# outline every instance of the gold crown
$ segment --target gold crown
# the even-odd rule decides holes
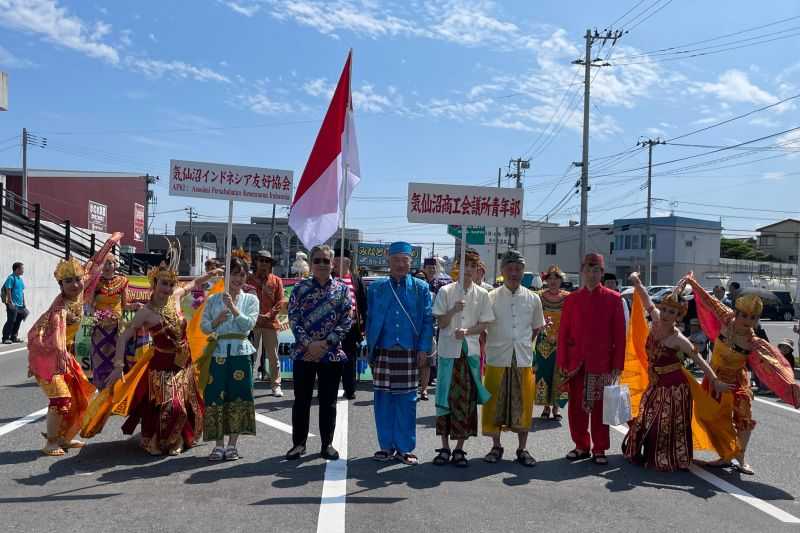
[[[59,262],[54,272],[55,279],[60,282],[67,278],[77,277],[80,278],[84,277],[85,271],[83,265],[77,260],[71,256],[67,259]]]
[[[678,314],[678,320],[682,320],[688,310],[688,303],[684,300],[682,300],[676,292],[672,292],[661,300],[661,301],[658,305],[672,308],[677,310]]]
[[[155,287],[156,283],[158,279],[163,279],[172,283],[177,283],[178,279],[177,273],[169,267],[164,261],[157,267],[152,267],[148,272],[147,276],[150,281],[151,286]]]
[[[252,263],[251,257],[249,253],[248,253],[241,247],[231,252],[231,256],[242,260],[249,265]]]
[[[753,316],[760,317],[763,311],[763,303],[761,298],[754,294],[748,294],[738,298],[735,303],[735,307],[739,311]]]

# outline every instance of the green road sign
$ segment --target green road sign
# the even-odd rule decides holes
[[[478,245],[485,245],[485,226],[467,226],[467,244]],[[448,225],[448,233],[457,238],[461,238],[461,225]]]

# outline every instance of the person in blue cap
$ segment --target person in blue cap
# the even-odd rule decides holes
[[[373,457],[380,461],[388,461],[396,458],[409,465],[418,465],[418,458],[412,453],[416,445],[416,398],[420,366],[431,351],[433,331],[432,300],[430,291],[427,283],[410,275],[412,246],[405,242],[394,242],[388,248],[390,277],[374,281],[368,288],[367,342],[373,378],[375,419],[380,449]]]

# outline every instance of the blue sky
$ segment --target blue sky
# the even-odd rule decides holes
[[[0,0],[0,69],[9,73],[10,111],[0,114],[0,165],[19,165],[19,150],[13,138],[24,127],[49,139],[47,149],[31,148],[31,167],[149,172],[161,176],[155,231],[171,226],[183,213],[162,213],[186,207],[191,199],[168,197],[166,185],[170,157],[295,170],[298,182],[349,47],[354,49],[353,84],[363,180],[349,209],[349,224],[364,230],[368,241],[403,239],[423,243],[437,242],[437,251],[453,247],[442,227],[410,224],[405,220],[406,183],[410,181],[495,185],[498,168],[517,157],[533,157],[525,180],[527,217],[564,223],[577,217],[578,198],[570,194],[578,169],[566,170],[581,154],[582,74],[570,61],[582,57],[586,27],[631,29],[614,47],[605,46],[596,54],[613,64],[599,71],[592,84],[591,177],[590,223],[644,214],[644,178],[645,150],[632,150],[640,136],[673,138],[800,93],[800,3],[793,0],[752,1],[692,2],[685,0],[554,1],[418,0],[258,0],[171,2],[116,2],[45,0]],[[654,168],[655,211],[720,220],[731,236],[797,213],[800,136],[797,130],[746,145],[766,150],[725,150]],[[696,155],[800,126],[799,99],[673,142],[703,146],[655,146],[655,163]],[[195,202],[203,220],[223,219],[225,205],[217,201]],[[270,215],[272,206],[237,204],[237,219]],[[673,52],[694,49],[703,56],[682,58]]]

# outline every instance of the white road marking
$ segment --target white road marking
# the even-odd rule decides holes
[[[337,405],[336,426],[333,445],[340,454],[340,459],[336,461],[327,461],[318,520],[317,533],[345,533],[345,527],[347,482],[348,435],[348,404],[347,400],[340,400]]]
[[[256,421],[279,430],[292,435],[292,426],[266,416],[260,413],[256,412],[255,417],[256,417]],[[309,433],[309,437],[315,437],[314,433]]]
[[[16,348],[5,351],[0,351],[0,356],[18,352],[21,351],[27,350],[27,346],[23,346],[23,347]]]
[[[697,476],[709,483],[726,492],[732,496],[754,507],[784,523],[796,524],[800,524],[800,518],[794,516],[754,496],[740,488],[722,479],[695,465],[690,465],[690,471]]]
[[[800,524],[800,518],[794,516],[784,511],[779,508],[756,497],[744,490],[724,480],[702,468],[696,465],[692,464],[689,469],[693,474],[728,494],[748,504],[782,522],[794,524]],[[629,429],[625,426],[619,425],[610,427],[624,435]]]
[[[762,403],[791,412],[795,414],[800,414],[800,410],[795,409],[787,405],[783,405],[776,402],[771,401],[760,398],[753,398],[758,402]]]
[[[5,435],[30,423],[35,422],[46,415],[48,408],[45,407],[35,412],[6,424],[0,427],[0,436]]]

